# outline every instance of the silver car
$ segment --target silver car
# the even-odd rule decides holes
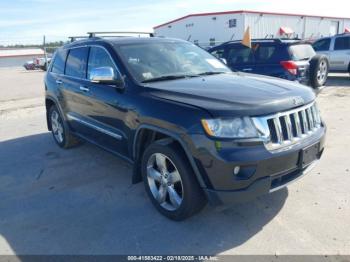
[[[323,54],[327,56],[329,60],[330,66],[330,72],[350,72],[350,33],[345,34],[340,34],[330,37],[322,38],[316,41],[313,45],[314,50],[319,54]]]

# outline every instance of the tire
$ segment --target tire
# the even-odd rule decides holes
[[[316,55],[311,59],[310,64],[310,84],[313,88],[317,88],[323,86],[325,83],[327,79],[329,70],[329,63],[328,58],[324,55]]]
[[[174,143],[165,145],[157,141],[148,146],[143,155],[141,162],[141,168],[145,189],[153,204],[159,212],[170,219],[178,221],[183,220],[193,215],[201,210],[205,206],[207,201],[202,190],[199,185],[196,179],[192,169],[181,148]]]
[[[49,111],[49,115],[48,119],[50,122],[51,132],[56,143],[62,148],[69,148],[79,144],[79,140],[74,136],[72,135],[66,122],[63,118],[60,112],[55,105],[51,106],[51,107]]]

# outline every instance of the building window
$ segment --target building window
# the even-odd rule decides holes
[[[215,38],[210,38],[209,41],[210,46],[215,46]]]
[[[237,26],[237,19],[230,19],[229,22],[229,28],[233,28]]]

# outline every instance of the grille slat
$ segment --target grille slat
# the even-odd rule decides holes
[[[305,134],[309,131],[309,127],[308,126],[306,114],[305,110],[302,110],[301,113],[302,119],[303,129],[303,133]]]
[[[289,145],[314,133],[317,129],[321,127],[321,120],[318,109],[315,103],[309,106],[305,106],[290,111],[279,113],[275,115],[259,118],[264,120],[266,124],[266,133],[268,138],[267,148],[272,150],[280,148]]]
[[[294,119],[296,128],[296,137],[300,137],[302,133],[300,120],[299,115],[297,112],[292,115],[294,115]]]
[[[273,120],[274,126],[276,133],[277,140],[276,142],[280,144],[282,143],[283,139],[282,129],[281,124],[279,118],[274,118]]]
[[[290,142],[293,138],[292,129],[291,119],[290,121],[290,115],[286,115],[284,118],[285,124],[286,122],[287,134],[287,138]]]

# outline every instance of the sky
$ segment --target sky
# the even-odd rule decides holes
[[[263,1],[255,0],[140,0],[97,0],[92,1],[76,0],[0,0],[0,44],[27,43],[40,43],[44,34],[47,41],[66,40],[69,35],[83,35],[89,31],[104,31],[133,30],[152,31],[154,26],[161,24],[179,17],[194,13],[239,10],[249,10],[294,13],[317,15],[350,17],[350,2],[346,0],[270,0]]]

